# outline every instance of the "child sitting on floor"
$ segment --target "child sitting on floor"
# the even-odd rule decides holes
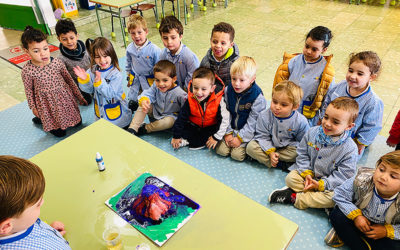
[[[297,149],[297,154],[296,163],[290,168],[291,172],[287,175],[286,180],[287,187],[273,191],[268,198],[271,203],[278,203],[293,204],[297,209],[316,208],[330,208],[334,206],[332,199],[333,195],[333,190],[347,179],[352,177],[356,174],[357,152],[357,146],[351,137],[350,130],[354,125],[358,112],[358,105],[356,101],[348,97],[340,97],[331,102],[326,111],[321,125],[310,128],[301,141]]]
[[[393,147],[395,147],[395,150],[400,150],[400,110],[399,110],[393,123],[390,131],[389,132],[389,137],[388,137],[386,142],[388,146]]]
[[[232,84],[225,88],[225,100],[227,108],[231,116],[231,121],[225,134],[224,139],[219,142],[216,148],[216,151],[219,155],[226,156],[230,155],[234,160],[243,161],[246,156],[246,144],[253,139],[256,126],[257,118],[262,111],[266,109],[266,101],[259,86],[255,83],[256,73],[256,64],[253,58],[245,56],[241,57],[232,64],[230,71],[232,80]]]
[[[173,138],[171,142],[174,150],[182,146],[189,145],[189,149],[195,150],[203,148],[206,146],[209,148],[215,148],[216,144],[221,140],[224,135],[229,124],[229,116],[224,99],[224,84],[220,78],[215,75],[213,71],[207,68],[201,67],[194,71],[192,80],[188,86],[188,98],[181,110],[173,128]]]
[[[163,18],[160,25],[159,32],[161,36],[162,41],[165,47],[162,51],[160,56],[160,60],[169,60],[175,65],[177,74],[177,84],[183,89],[187,90],[187,86],[192,77],[193,72],[199,67],[199,61],[196,55],[185,45],[181,42],[183,37],[183,26],[181,22],[174,16],[168,16]]]
[[[94,103],[95,119],[103,118],[124,129],[128,127],[132,118],[132,113],[128,106],[122,86],[122,75],[120,71],[118,60],[116,53],[111,42],[103,37],[96,38],[91,46],[91,69],[86,71],[78,66],[74,68],[74,72],[78,77],[78,81],[82,90],[90,94],[93,94]]]
[[[57,38],[60,42],[59,48],[61,53],[58,57],[61,61],[63,61],[67,69],[71,76],[74,80],[77,86],[79,86],[76,75],[73,70],[74,67],[79,66],[85,70],[90,69],[90,54],[83,41],[77,39],[79,38],[77,31],[73,22],[69,19],[62,19],[57,22],[55,27]],[[88,104],[90,104],[92,100],[92,96],[89,94],[81,90],[82,97],[84,97]]]
[[[233,27],[229,24],[224,22],[220,22],[213,27],[210,40],[211,47],[206,54],[202,60],[200,66],[209,68],[215,72],[222,80],[226,86],[230,85],[231,83],[230,68],[233,62],[239,58],[239,51],[238,46],[234,43],[235,31]]]
[[[41,169],[30,161],[12,156],[2,155],[0,158],[0,249],[71,249],[67,241],[62,237],[66,233],[63,223],[56,221],[49,225],[39,219],[40,209],[43,203],[43,194],[45,190],[45,180]]]
[[[377,54],[371,51],[364,51],[359,53],[350,55],[350,59],[348,71],[345,79],[329,90],[321,110],[322,115],[327,105],[336,98],[343,96],[351,97],[352,99],[356,100],[359,106],[359,113],[354,126],[351,131],[351,135],[357,145],[358,149],[359,158],[361,158],[365,147],[371,144],[382,128],[382,119],[384,106],[382,100],[372,91],[371,81],[376,79],[381,66],[381,62]]]
[[[269,167],[277,167],[287,172],[288,167],[296,161],[296,148],[306,132],[310,128],[307,119],[301,114],[297,110],[301,101],[303,92],[301,88],[292,82],[285,80],[276,85],[272,92],[272,99],[270,108],[261,112],[258,118],[255,133],[254,139],[247,145],[246,152],[249,156],[261,163]]]
[[[129,101],[129,107],[133,112],[137,110],[138,106],[138,95],[144,90],[150,88],[153,83],[154,79],[153,71],[154,65],[158,62],[161,51],[159,47],[147,39],[148,31],[146,19],[139,15],[131,15],[127,24],[128,30],[133,42],[128,45],[126,52],[126,68],[128,79],[128,83],[129,91],[127,96]]]
[[[66,135],[66,129],[72,127],[79,126],[82,122],[78,105],[76,99],[83,105],[87,105],[87,103],[61,60],[51,57],[46,35],[42,32],[30,26],[27,26],[21,38],[22,45],[25,52],[31,56],[31,60],[26,63],[22,69],[21,74],[27,99],[28,105],[35,117],[31,120],[36,124],[42,124],[44,132],[49,132],[57,137],[62,137]]]
[[[340,239],[348,246],[352,249],[400,249],[400,211],[399,207],[400,203],[400,151],[395,151],[386,154],[379,159],[376,165],[376,169],[364,168],[360,168],[357,175],[353,178],[349,179],[335,189],[335,193],[333,199],[337,205],[330,214],[330,220]]]
[[[188,95],[175,83],[177,78],[175,66],[172,62],[165,60],[160,60],[155,66],[153,71],[155,79],[155,83],[148,89],[144,90],[142,94],[139,97],[139,106],[128,129],[129,132],[136,135],[143,135],[148,133],[170,129],[173,126],[181,108],[184,104]],[[143,123],[146,116],[148,113],[151,122],[148,124]]]
[[[302,88],[304,94],[298,110],[302,114],[309,119],[310,125],[314,123],[314,119],[318,121],[318,115],[316,116],[329,89],[331,84],[334,83],[334,69],[331,63],[332,55],[326,56],[322,56],[327,50],[332,38],[332,32],[326,27],[322,26],[318,26],[309,31],[306,37],[303,53],[299,54],[289,54],[285,53],[282,64],[278,68],[275,77],[273,86],[283,80],[291,80]]]

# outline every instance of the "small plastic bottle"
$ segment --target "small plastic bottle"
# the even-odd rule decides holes
[[[100,171],[104,171],[105,169],[105,165],[103,159],[103,158],[98,151],[96,154],[96,161],[98,166],[98,170]]]

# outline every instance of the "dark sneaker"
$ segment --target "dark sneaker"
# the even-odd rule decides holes
[[[132,134],[135,135],[137,135],[137,133],[134,129],[130,128],[127,128],[127,131]]]
[[[148,133],[145,127],[146,124],[144,122],[139,128],[136,135],[139,136],[144,135]]]
[[[291,172],[287,169],[289,169],[293,163],[294,162],[290,162],[278,161],[277,168],[281,169],[284,172]]]
[[[295,194],[294,191],[286,186],[280,189],[273,190],[269,197],[269,202],[272,203],[291,204],[293,204],[292,194]]]
[[[324,239],[325,242],[328,246],[336,248],[340,247],[344,245],[344,243],[339,237],[336,232],[334,228],[331,228],[329,232],[327,234]]]
[[[41,125],[42,123],[41,119],[35,116],[36,117],[32,118],[32,121],[34,124]]]
[[[128,104],[129,110],[130,108],[132,112],[135,112],[138,108],[139,107],[138,103],[132,100],[131,101],[130,100]]]

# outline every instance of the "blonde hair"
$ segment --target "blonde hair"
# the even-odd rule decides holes
[[[147,23],[145,19],[142,16],[138,15],[131,15],[129,18],[127,25],[127,27],[128,31],[129,31],[138,27],[142,27],[145,32],[148,28],[147,27]]]
[[[230,72],[231,75],[236,75],[234,74],[241,75],[245,75],[246,77],[251,78],[255,76],[256,74],[257,66],[255,60],[251,57],[245,56],[241,56],[231,65]]]
[[[359,110],[359,106],[357,102],[353,99],[349,97],[339,97],[335,99],[328,105],[331,105],[336,109],[342,110],[350,113],[350,121],[348,122],[352,123],[357,119]]]
[[[291,81],[285,80],[280,82],[279,82],[272,91],[272,97],[275,93],[280,92],[284,92],[288,97],[294,106],[298,106],[300,103],[303,97],[303,92],[302,88],[297,85],[293,82]]]
[[[394,168],[399,169],[400,169],[400,151],[398,150],[396,150],[388,153],[380,157],[380,158],[377,162],[376,167],[382,163],[385,163],[389,165]]]
[[[33,205],[38,202],[43,195],[45,188],[45,180],[41,169],[35,164],[27,160],[9,155],[2,155],[0,158],[0,223],[9,218],[17,217],[23,213],[28,207]]]

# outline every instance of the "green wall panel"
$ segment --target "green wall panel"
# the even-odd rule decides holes
[[[36,20],[35,15],[31,7],[25,6],[18,6],[14,5],[0,4],[0,26],[6,28],[18,30],[24,30],[25,26],[30,25],[35,28],[39,29],[48,34],[50,34],[46,24],[38,24]]]

